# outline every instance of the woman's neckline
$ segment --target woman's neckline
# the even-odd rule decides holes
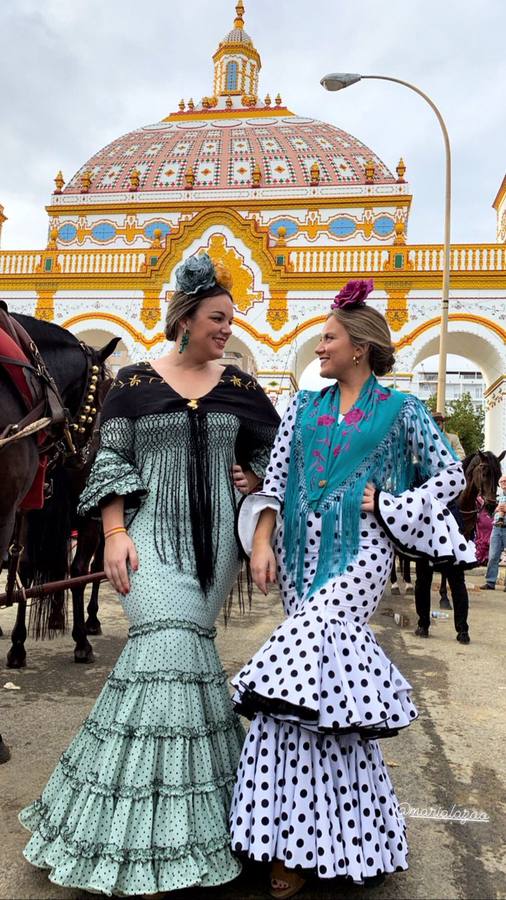
[[[214,392],[220,383],[229,366],[230,365],[220,366],[218,367],[222,370],[220,373],[219,378],[213,386],[204,394],[197,397],[185,397],[173,387],[170,383],[153,365],[149,360],[148,365],[159,377],[164,384],[179,398],[187,403],[195,403],[204,399]]]
[[[339,391],[339,413],[338,411],[339,419],[339,425],[344,418],[349,412],[355,408],[362,396],[374,373],[371,373],[363,383],[360,388],[359,394],[358,395],[354,402],[350,405],[348,409],[343,412],[342,410],[341,401],[342,392],[338,381],[335,382],[333,389],[335,392]]]

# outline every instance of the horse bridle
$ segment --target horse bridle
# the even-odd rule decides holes
[[[94,362],[93,349],[80,340],[79,345],[85,357],[86,365],[86,378],[76,414],[71,417],[69,411],[64,405],[60,392],[35,343],[15,320],[9,318],[10,332],[31,360],[27,362],[0,355],[0,363],[18,366],[31,375],[30,386],[34,395],[34,406],[19,422],[8,425],[1,436],[0,449],[8,444],[43,431],[49,436],[38,445],[39,455],[51,455],[49,466],[54,466],[59,458],[73,459],[76,467],[85,466],[89,454],[88,447],[92,440],[94,422],[97,415],[97,404],[96,395],[101,367]],[[39,396],[35,396],[34,381],[40,389]]]
[[[101,367],[94,362],[93,349],[80,340],[79,345],[85,356],[87,368],[85,386],[82,392],[77,412],[69,424],[69,429],[73,439],[73,453],[66,453],[66,457],[74,457],[73,463],[76,468],[86,465],[94,432],[94,424],[98,415],[99,407],[97,397],[98,384],[101,371]]]
[[[496,497],[486,498],[481,495],[483,500],[483,507],[482,507],[476,502],[474,509],[466,510],[460,508],[460,514],[465,521],[467,522],[471,521],[473,526],[476,522],[481,508],[486,508],[487,506],[492,507],[496,505]],[[474,482],[474,474],[480,469],[484,469],[488,463],[482,461],[475,466],[469,474]]]

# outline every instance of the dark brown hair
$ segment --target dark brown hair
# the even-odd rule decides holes
[[[223,294],[228,295],[233,303],[233,297],[227,289],[216,283],[214,286],[190,295],[180,291],[176,291],[169,302],[165,325],[165,334],[168,341],[177,341],[179,323],[185,318],[192,318],[195,314],[201,302],[206,299]]]

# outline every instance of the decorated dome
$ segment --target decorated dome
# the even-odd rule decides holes
[[[239,1],[236,7],[236,18],[233,29],[230,31],[220,43],[220,47],[230,43],[242,43],[253,46],[253,41],[244,30],[244,4],[239,0]]]
[[[131,202],[134,193],[140,202],[170,199],[184,204],[198,197],[208,201],[252,197],[323,197],[403,193],[407,188],[402,177],[405,166],[395,177],[374,152],[355,137],[332,125],[310,118],[297,116],[285,107],[279,93],[273,100],[268,93],[261,101],[258,95],[258,79],[262,61],[244,27],[244,4],[238,0],[233,28],[220,43],[213,57],[214,67],[213,93],[198,102],[181,100],[178,110],[157,123],[139,128],[117,139],[89,159],[64,187],[61,172],[56,179],[55,204],[64,206],[75,201],[75,195],[88,195],[82,200],[88,206],[94,202]]]
[[[193,193],[234,190],[255,187],[287,190],[314,187],[337,189],[374,183],[393,184],[397,180],[375,153],[356,138],[341,129],[314,119],[298,117],[285,110],[276,118],[266,110],[263,116],[224,117],[219,114],[205,119],[190,116],[181,121],[175,116],[166,121],[144,127],[118,138],[90,159],[65,187],[64,194],[81,194],[84,185],[86,193],[100,195],[127,191],[172,193],[190,189]]]

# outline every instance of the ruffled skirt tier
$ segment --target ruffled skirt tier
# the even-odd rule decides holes
[[[358,883],[382,873],[389,873],[407,868],[407,847],[404,824],[381,753],[376,742],[363,740],[357,735],[340,736],[323,735],[259,714],[253,719],[242,755],[231,813],[232,849],[262,862],[280,858],[290,868],[314,869],[319,878],[346,876]]]
[[[281,860],[290,868],[312,869],[320,878],[346,877],[358,883],[381,874],[406,869],[408,853],[404,822],[376,738],[392,736],[415,720],[417,712],[409,696],[411,686],[379,646],[367,620],[380,598],[372,590],[366,599],[346,583],[338,586],[332,583],[311,598],[299,602],[299,611],[291,612],[234,680],[236,709],[253,719],[241,756],[231,813],[232,849],[259,861]],[[392,560],[386,554],[381,566],[386,570]]]
[[[251,717],[256,712],[265,712],[278,720],[299,723],[307,729],[324,733],[342,733],[355,732],[368,739],[387,736],[410,724],[417,714],[409,695],[411,686],[377,644],[374,634],[368,625],[355,621],[345,611],[317,603],[311,604],[285,619],[268,640],[233,680],[236,691],[233,699],[238,711]]]
[[[235,878],[241,867],[231,854],[227,820],[236,770],[244,735],[237,716],[232,711],[224,674],[214,644],[214,631],[191,623],[167,620],[133,627],[125,648],[87,720],[61,758],[40,799],[20,813],[21,822],[33,832],[24,854],[32,864],[51,869],[51,880],[64,886],[105,893],[130,895],[168,891],[195,885],[212,886]]]

